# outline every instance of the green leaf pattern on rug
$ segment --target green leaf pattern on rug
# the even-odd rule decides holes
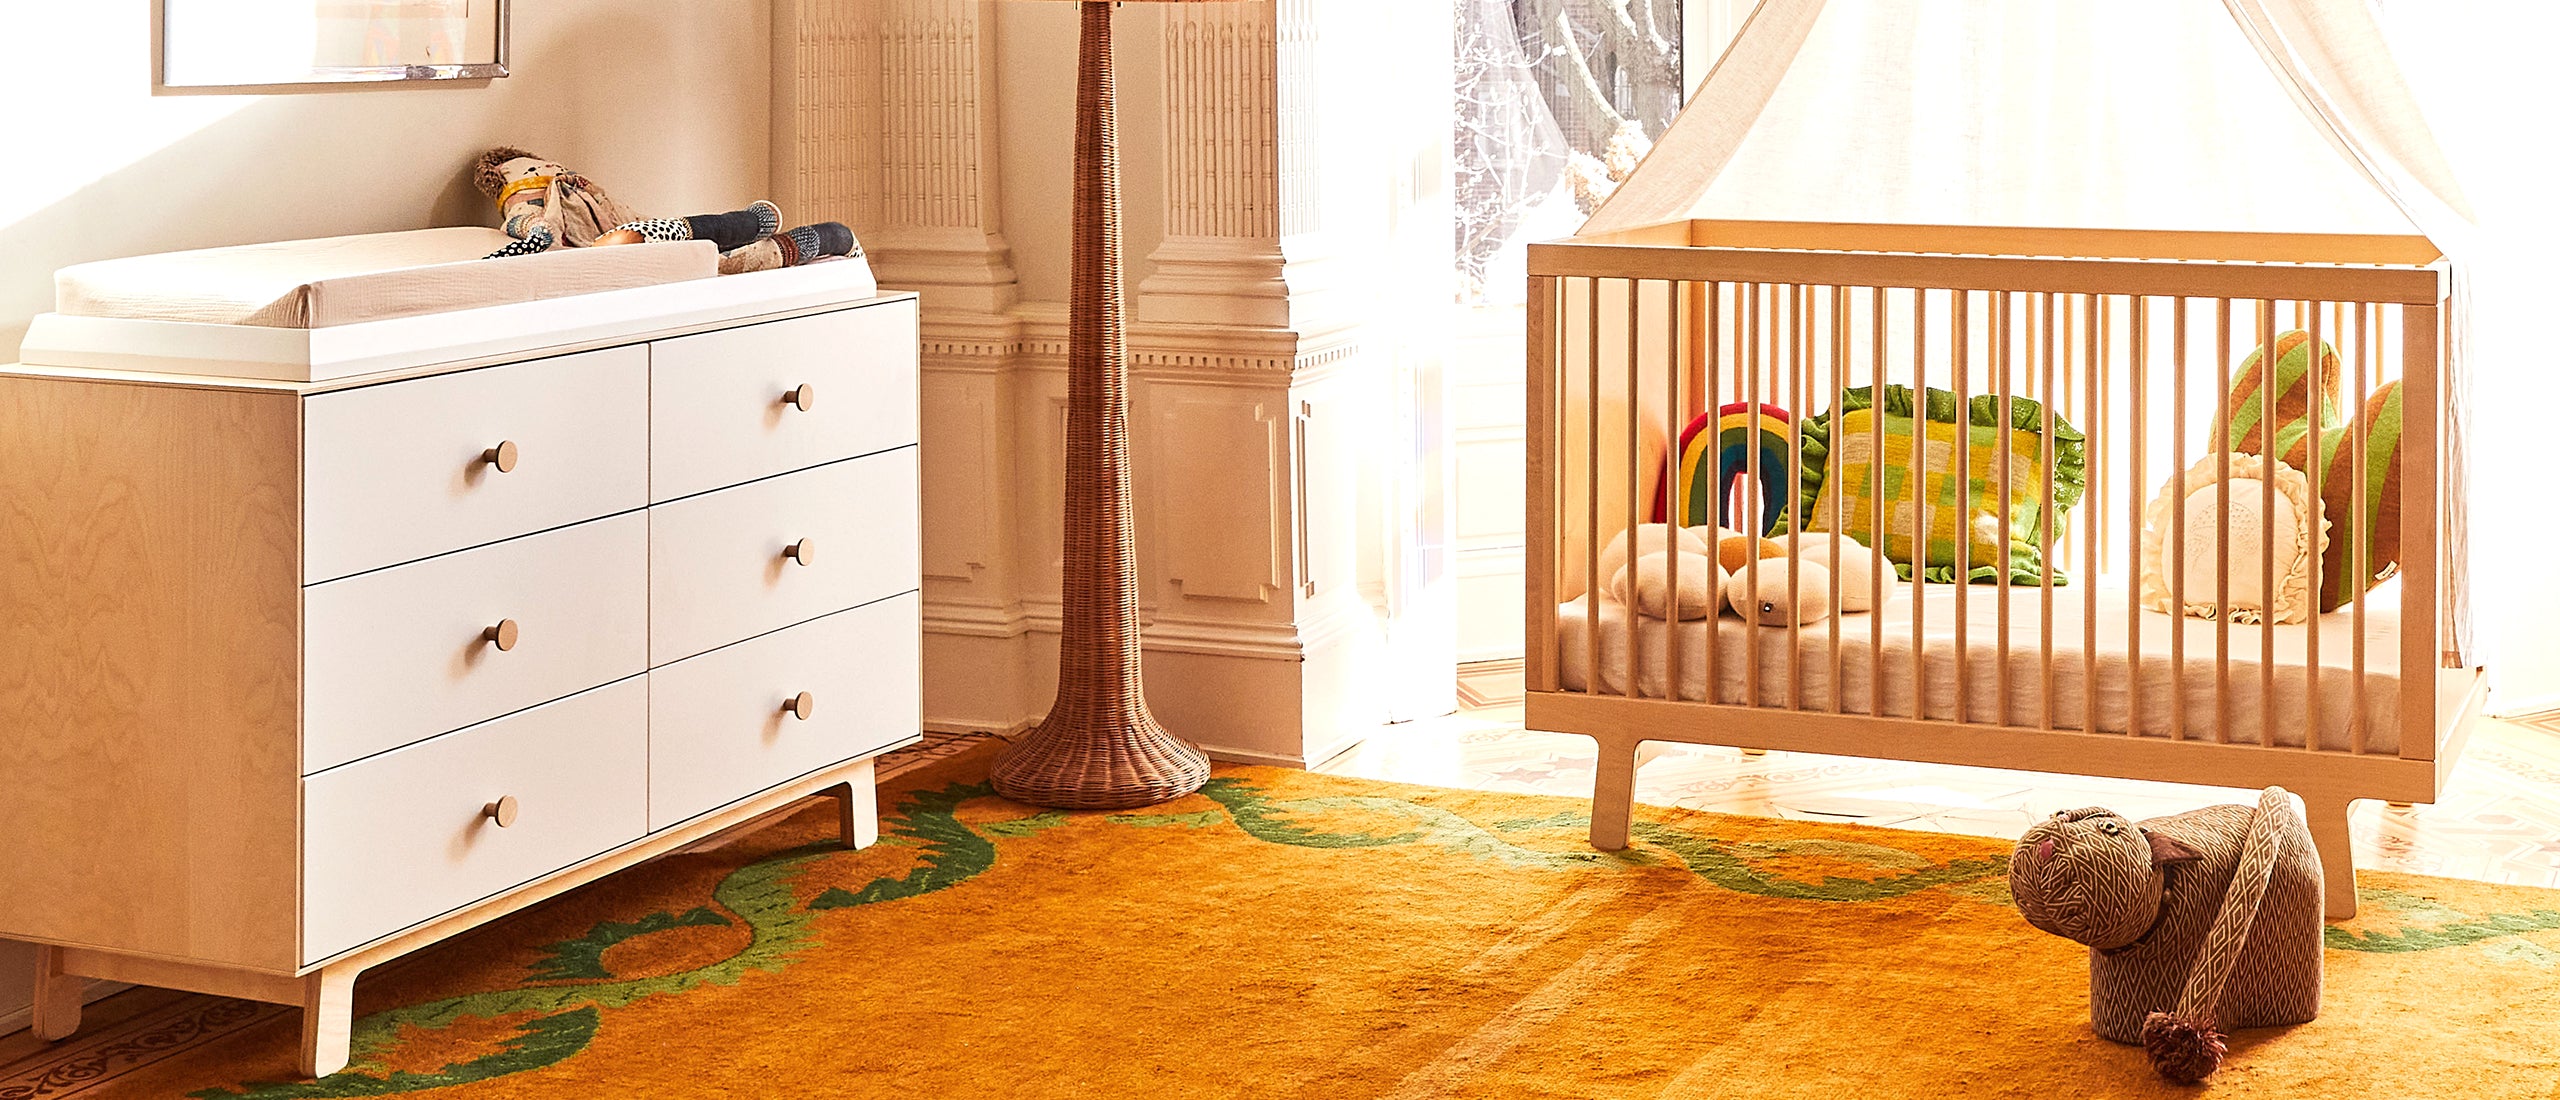
[[[673,974],[614,981],[601,959],[612,946],[657,931],[732,923],[708,907],[599,923],[584,936],[555,944],[530,971],[536,980],[569,983],[474,993],[374,1014],[357,1022],[351,1070],[314,1082],[252,1085],[237,1093],[216,1088],[192,1094],[202,1100],[280,1100],[391,1095],[472,1083],[550,1066],[587,1049],[603,1012],[653,996],[735,983],[750,973],[779,971],[818,943],[814,923],[828,911],[911,899],[965,883],[995,866],[997,842],[1097,824],[1113,827],[1207,829],[1228,821],[1253,840],[1299,848],[1358,849],[1426,844],[1512,868],[1631,870],[1662,864],[1637,848],[1617,853],[1528,847],[1501,836],[1585,828],[1589,817],[1576,811],[1482,824],[1440,806],[1385,796],[1277,798],[1240,776],[1213,777],[1201,792],[1219,808],[1182,813],[1076,814],[1049,812],[973,826],[958,816],[962,805],[994,795],[988,783],[960,783],[908,793],[884,826],[921,854],[904,875],[878,877],[856,891],[833,886],[803,905],[793,885],[816,861],[852,855],[830,844],[778,852],[729,873],[713,890],[713,900],[747,925],[751,942],[729,959]],[[2005,857],[1937,861],[1890,845],[1830,838],[1734,841],[1666,823],[1638,821],[1632,834],[1713,887],[1759,896],[1828,902],[1871,902],[1943,887],[1956,896],[2007,905]],[[2560,927],[2560,911],[2473,917],[2416,895],[2368,890],[2366,898],[2412,922],[2396,931],[2326,931],[2332,949],[2374,952],[2427,951]],[[537,1014],[502,1050],[431,1074],[364,1072],[404,1029],[436,1030],[468,1018],[489,1019],[525,1013]],[[1760,865],[1791,857],[1810,857],[1875,868],[1876,877],[1827,876],[1814,883],[1770,873]],[[1391,832],[1325,830],[1320,823],[1329,815],[1400,819],[1411,826]],[[2549,963],[2548,951],[2518,957]]]
[[[1995,857],[1953,860],[1939,865],[1917,857],[1899,873],[1868,879],[1828,876],[1814,884],[1767,873],[1754,865],[1757,860],[1784,853],[1839,857],[1842,842],[1823,840],[1734,844],[1657,823],[1637,822],[1632,830],[1636,837],[1671,851],[1702,879],[1734,892],[1789,899],[1840,902],[1868,902],[1902,896],[1936,887],[1963,884],[2007,873],[2007,859]],[[1856,844],[1870,862],[1879,846]]]
[[[1237,777],[1214,777],[1199,792],[1221,805],[1244,832],[1258,840],[1290,846],[1320,848],[1359,848],[1401,845],[1421,839],[1425,834],[1420,829],[1384,835],[1365,833],[1328,833],[1305,828],[1285,820],[1291,815],[1289,807],[1270,802],[1260,789]]]
[[[951,784],[939,791],[914,791],[900,805],[892,833],[920,844],[919,865],[903,877],[879,877],[856,892],[832,887],[810,902],[810,910],[830,910],[855,907],[920,896],[964,882],[993,867],[996,852],[993,842],[958,818],[957,809],[968,801],[994,794],[991,784]]]
[[[2401,953],[2463,947],[2492,940],[2560,929],[2560,911],[2542,910],[2475,916],[2428,897],[2397,890],[2363,890],[2359,896],[2369,910],[2357,924],[2373,923],[2387,919],[2400,924],[2396,929],[2353,930],[2334,924],[2325,930],[2325,945],[2331,949],[2375,953]],[[2510,951],[2499,957],[2538,963],[2545,957],[2537,953]]]
[[[202,1100],[296,1100],[303,1097],[387,1095],[484,1080],[548,1066],[586,1049],[598,1009],[620,1008],[649,996],[680,993],[706,985],[732,985],[750,973],[777,971],[818,942],[813,935],[817,905],[799,906],[791,884],[815,861],[844,852],[834,845],[813,845],[777,853],[733,871],[713,890],[713,900],[741,919],[752,933],[748,946],[725,960],[678,973],[606,983],[538,986],[474,993],[380,1012],[355,1022],[351,1068],[317,1082],[253,1085],[237,1093],[217,1088],[194,1094]],[[840,905],[857,905],[921,895],[964,881],[992,866],[994,846],[955,818],[958,805],[993,792],[983,784],[953,784],[938,792],[917,792],[902,803],[898,832],[925,842],[921,866],[904,877],[877,879]],[[512,1055],[474,1060],[433,1075],[365,1073],[368,1058],[388,1048],[404,1027],[437,1030],[467,1018],[487,1019],[527,1012],[544,1014],[526,1029],[547,1041],[511,1045]],[[553,1041],[568,1024],[546,1025],[545,1021],[584,1015],[589,1024],[575,1042]]]
[[[657,911],[631,922],[607,921],[598,922],[585,936],[552,945],[547,956],[528,967],[530,977],[538,981],[609,980],[615,975],[603,965],[603,956],[613,947],[638,937],[683,927],[726,927],[732,922],[707,907],[698,907],[680,915]]]
[[[1069,819],[1065,813],[1060,811],[1050,811],[1029,817],[985,824],[979,827],[981,832],[1000,838],[1016,838],[1027,837],[1067,823]]]
[[[217,1088],[189,1094],[199,1100],[209,1100],[246,1095],[265,1100],[320,1100],[393,1095],[474,1083],[555,1064],[588,1047],[601,1023],[600,1010],[591,1006],[531,1020],[497,1052],[429,1074],[398,1072],[377,1076],[344,1072],[314,1081],[252,1086],[244,1095]]]
[[[1141,828],[1178,827],[1192,829],[1206,828],[1221,824],[1229,819],[1222,810],[1204,810],[1199,812],[1176,814],[1115,814],[1106,819],[1112,823]]]

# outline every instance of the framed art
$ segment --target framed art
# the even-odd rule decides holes
[[[161,0],[161,84],[174,88],[389,81],[483,79],[507,76],[508,0]]]

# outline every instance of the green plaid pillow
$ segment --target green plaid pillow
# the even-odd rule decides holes
[[[1843,532],[1881,550],[1907,579],[1915,566],[1929,582],[1954,582],[1958,563],[1969,563],[1968,580],[1994,583],[2000,576],[2001,467],[2008,467],[2009,579],[2020,584],[2068,584],[2067,574],[2042,562],[2038,546],[2049,520],[2042,514],[2045,447],[2053,447],[2053,529],[2085,493],[2086,440],[2080,431],[2056,416],[2050,442],[2044,435],[2045,407],[2032,399],[2010,397],[2008,423],[2002,425],[2000,398],[1981,394],[1962,404],[1950,390],[1927,389],[1925,410],[1917,408],[1909,387],[1883,388],[1883,410],[1875,409],[1872,388],[1847,389],[1840,408],[1802,424],[1804,477],[1799,508],[1804,531],[1827,530],[1836,494]],[[1874,530],[1877,500],[1884,503],[1884,531]],[[1880,417],[1883,452],[1876,454],[1875,430]],[[1922,508],[1927,518],[1925,545],[1920,538]],[[1915,444],[1925,447],[1925,462],[1916,461]]]

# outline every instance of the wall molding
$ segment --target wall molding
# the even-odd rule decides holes
[[[1359,128],[1321,128],[1327,111],[1398,84],[1376,80],[1367,41],[1332,30],[1348,0],[1281,0],[1269,5],[1171,5],[1151,20],[1124,20],[1120,51],[1158,51],[1160,103],[1123,88],[1123,108],[1162,116],[1161,139],[1122,147],[1128,165],[1151,186],[1130,220],[1161,219],[1143,279],[1130,289],[1127,335],[1143,648],[1159,664],[1148,691],[1167,721],[1206,731],[1215,756],[1299,765],[1312,746],[1342,744],[1371,715],[1383,722],[1380,495],[1369,480],[1403,358],[1373,286],[1396,260],[1380,206],[1411,201],[1327,178],[1324,163],[1361,164],[1374,136]],[[775,18],[774,171],[792,205],[857,226],[883,285],[921,291],[924,440],[926,719],[931,728],[1013,733],[1037,720],[1057,647],[1067,304],[1024,300],[1003,226],[1001,182],[1052,188],[1062,172],[1051,142],[1006,144],[997,128],[1015,105],[998,95],[997,79],[1032,81],[1049,104],[1065,94],[1050,42],[997,42],[994,0],[778,0]],[[1446,92],[1412,80],[1413,123],[1442,107]],[[1418,149],[1446,139],[1443,123],[1414,138]],[[1043,224],[1039,248],[1066,248]]]

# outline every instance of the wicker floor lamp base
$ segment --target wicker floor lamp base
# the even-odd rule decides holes
[[[1115,98],[1111,71],[1110,2],[1082,3],[1071,303],[1059,693],[1048,717],[993,765],[990,778],[999,793],[1021,802],[1061,809],[1119,809],[1154,804],[1197,791],[1207,780],[1209,763],[1199,751],[1168,734],[1147,711],[1141,678],[1134,526],[1130,497]]]

